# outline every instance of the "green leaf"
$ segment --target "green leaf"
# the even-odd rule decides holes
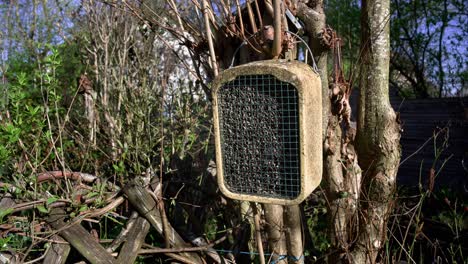
[[[123,226],[123,223],[112,217],[108,214],[104,215],[107,216],[105,217],[116,223],[122,226]]]
[[[37,208],[41,213],[47,213],[49,212],[47,208],[43,205],[41,204],[42,205],[37,205],[36,209]]]
[[[13,212],[13,208],[8,208],[6,209],[0,210],[0,223],[3,222],[3,218],[8,215],[12,213]]]
[[[14,236],[7,236],[7,237],[0,239],[0,249],[2,249],[7,248],[8,244],[13,237]]]
[[[87,205],[84,205],[79,208],[79,212],[83,212],[88,210],[89,209]]]
[[[2,161],[6,161],[9,158],[10,154],[8,150],[5,146],[1,145],[0,146],[0,165]]]
[[[86,197],[89,199],[90,198],[91,198],[95,197],[99,195],[99,193],[95,192],[92,192],[88,193]]]
[[[339,194],[340,198],[347,198],[349,195],[349,193],[347,192],[340,192]]]
[[[49,205],[57,201],[58,199],[59,198],[52,196],[54,197],[49,197],[46,202],[46,205]]]
[[[18,81],[18,83],[22,86],[26,86],[27,84],[27,76],[26,72],[20,72],[17,77]]]

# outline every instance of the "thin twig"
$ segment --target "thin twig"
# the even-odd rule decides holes
[[[249,19],[253,32],[254,35],[258,30],[255,20],[253,11],[249,0],[247,0],[246,3]]]
[[[206,245],[197,247],[174,248],[159,248],[141,249],[138,254],[148,254],[167,253],[173,253],[188,252],[192,252],[203,251],[212,250],[211,248],[216,245],[221,243],[227,239],[229,233],[226,234],[226,235],[215,241]]]
[[[82,214],[81,215],[85,217],[97,217],[102,215],[114,209],[123,203],[125,199],[121,196],[111,202],[104,207],[91,211],[86,212]]]
[[[39,183],[50,180],[55,179],[66,178],[74,180],[80,180],[84,182],[90,183],[94,182],[97,178],[97,176],[85,173],[78,172],[64,171],[48,171],[38,174],[37,178],[37,182]]]
[[[258,211],[257,206],[254,202],[251,202],[251,205],[254,216],[254,220],[256,237],[257,246],[260,260],[260,264],[265,264],[265,259],[262,241],[260,227],[260,216]]]
[[[184,31],[185,31],[183,24],[182,19],[178,10],[178,8],[175,2],[173,1],[175,0],[168,0],[169,5],[173,10],[174,11],[178,22],[181,30]]]
[[[44,253],[39,257],[30,261],[26,262],[23,263],[25,264],[32,264],[41,260],[44,259],[51,247],[50,245],[49,247],[47,247]]]
[[[169,76],[166,68],[161,82],[161,94],[160,117],[160,129],[161,133],[160,146],[160,163],[159,167],[160,171],[159,179],[159,183],[162,187],[163,185],[164,157],[164,139],[165,135],[164,132],[164,113],[165,95],[167,83]],[[170,230],[169,225],[166,214],[165,209],[162,193],[160,190],[157,194],[156,206],[157,204],[162,220],[162,229],[163,235],[165,239],[165,243],[166,247],[170,247],[171,243],[169,242],[171,241],[169,231]]]
[[[210,23],[208,16],[209,9],[208,6],[207,0],[202,0],[205,25],[206,35],[209,47],[211,62],[213,71],[215,78],[218,74],[218,70],[214,48]]]
[[[263,29],[263,22],[262,17],[258,3],[258,1],[256,0],[254,0],[255,6],[256,11],[258,19],[259,19],[260,29]]]
[[[239,0],[236,0],[236,5],[239,19],[240,29],[241,37],[244,37],[245,36],[243,20],[242,14],[242,10],[240,5]]]
[[[274,15],[273,20],[274,18],[274,37],[272,49],[272,57],[276,59],[279,55],[281,52],[281,37],[282,33],[281,22],[281,0],[273,0]]]
[[[402,161],[400,162],[399,166],[400,166],[406,162],[408,160],[421,151],[427,144],[441,133],[441,132],[446,130],[446,128],[439,130],[435,135],[434,135],[429,138],[415,151],[407,157]]]
[[[179,255],[172,253],[166,253],[166,255],[177,260],[183,262],[181,263],[190,264],[195,264],[197,263],[190,260],[185,257],[183,257]]]

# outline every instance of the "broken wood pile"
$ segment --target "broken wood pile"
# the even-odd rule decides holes
[[[7,237],[9,233],[20,234],[33,240],[30,248],[43,242],[45,249],[41,255],[27,263],[40,262],[52,264],[65,264],[69,255],[72,250],[79,253],[86,261],[93,264],[134,263],[138,255],[157,254],[164,254],[170,259],[183,263],[193,263],[198,264],[205,263],[204,256],[208,257],[212,263],[231,263],[215,252],[212,247],[222,242],[227,238],[228,234],[211,243],[202,238],[198,238],[187,242],[171,225],[161,210],[162,203],[161,184],[157,182],[150,184],[142,178],[136,178],[120,189],[111,183],[101,182],[98,177],[83,173],[54,171],[38,174],[36,183],[41,184],[50,181],[66,181],[75,189],[93,190],[95,186],[100,186],[102,193],[83,192],[75,197],[76,203],[72,204],[69,199],[59,199],[52,197],[29,202],[17,203],[11,194],[18,190],[15,186],[0,182],[0,186],[8,193],[2,196],[0,204],[0,220],[7,217],[9,221],[2,221],[0,227],[0,238]],[[115,212],[117,208],[125,207],[126,203],[131,210],[125,226],[113,240],[100,240],[96,230],[88,228],[90,223],[97,223],[99,217],[110,213],[114,218],[125,217]],[[8,250],[0,252],[0,263],[23,263],[28,253],[21,255]],[[144,243],[151,227],[165,239],[164,248],[155,247]],[[33,210],[33,227],[26,233],[24,228],[16,226],[20,223],[18,214],[27,210]],[[77,210],[71,209],[79,203],[81,207]],[[101,204],[98,209],[96,202]]]

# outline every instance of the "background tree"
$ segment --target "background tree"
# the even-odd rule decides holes
[[[468,15],[463,11],[466,5],[463,1],[411,1],[397,0],[391,2],[391,69],[390,80],[391,86],[399,92],[400,96],[412,98],[440,97],[460,95],[463,89],[463,73],[466,69],[466,48],[467,30],[464,22]],[[326,10],[328,17],[328,22],[343,39],[343,48],[344,64],[347,75],[357,77],[357,67],[353,67],[360,53],[359,44],[359,1],[329,1]]]
[[[467,37],[465,23],[461,21],[466,20],[467,14],[463,11],[467,5],[462,1],[403,1],[399,0],[393,2],[394,8],[394,21],[392,45],[393,49],[391,64],[393,71],[397,76],[393,79],[403,79],[413,87],[413,93],[418,97],[435,96],[439,97],[456,94],[462,89],[460,74],[465,70],[466,60],[466,48],[464,44]]]

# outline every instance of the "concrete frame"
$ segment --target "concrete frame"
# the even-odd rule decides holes
[[[308,197],[313,190],[321,183],[322,172],[322,108],[321,81],[319,75],[313,71],[309,65],[296,61],[274,60],[259,61],[246,64],[225,70],[212,82],[213,108],[214,128],[218,185],[222,193],[229,198],[239,200],[244,200],[256,202],[288,205],[293,204],[298,204]],[[293,199],[284,199],[246,194],[242,194],[231,192],[225,184],[224,178],[218,108],[217,94],[220,88],[225,84],[239,76],[254,75],[268,75],[272,75],[281,81],[292,84],[298,91],[299,121],[300,172],[301,182],[301,189],[299,195]]]

